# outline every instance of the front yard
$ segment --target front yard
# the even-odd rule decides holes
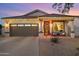
[[[40,50],[39,48],[41,57],[42,55],[45,56],[72,56],[79,55],[79,51],[76,49],[79,48],[79,38],[71,39],[73,38],[65,37],[61,37],[59,41],[59,43],[54,43],[50,42],[50,37],[43,37],[45,38],[41,38],[40,41]]]

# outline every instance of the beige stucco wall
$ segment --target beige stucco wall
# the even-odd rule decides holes
[[[40,24],[41,26],[40,21],[39,19],[42,19],[42,30],[44,33],[44,21],[50,20],[63,20],[67,20],[70,24],[69,19],[70,21],[74,19],[72,18],[64,18],[66,17],[61,18],[57,18],[49,17],[51,18],[44,17],[43,18],[35,18],[23,19],[2,19],[4,23],[4,26],[5,32],[9,32],[9,28],[9,24],[14,23],[38,23],[39,25],[39,33],[41,31],[41,27]],[[50,33],[52,33],[52,25],[51,21],[50,22]],[[67,24],[65,24],[65,29],[67,34],[68,32],[69,29],[67,29]],[[8,23],[5,21],[8,20]],[[8,28],[6,28],[7,26]]]

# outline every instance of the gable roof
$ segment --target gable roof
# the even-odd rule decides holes
[[[2,19],[15,18],[34,18],[44,15],[45,15],[49,14],[41,10],[37,9],[35,10],[34,10],[24,15],[18,16],[7,17],[3,17]]]
[[[41,10],[37,9],[35,10],[34,10],[24,15],[18,16],[6,17],[0,18],[3,19],[11,19],[14,18],[12,19],[17,18],[31,18],[44,17],[79,17],[79,16],[66,15],[58,14],[49,14]]]
[[[39,16],[42,17],[79,17],[79,16],[68,15],[58,14],[46,14],[48,15]]]
[[[37,9],[24,15],[22,16],[40,16],[48,14],[48,13],[45,12],[41,10]]]

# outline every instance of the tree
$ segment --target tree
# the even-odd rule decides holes
[[[2,25],[0,23],[0,29],[2,29]]]
[[[2,25],[0,23],[0,36],[2,33]]]
[[[74,3],[54,3],[52,6],[52,8],[56,9],[58,11],[63,14],[68,13],[69,13],[70,9],[74,7]]]

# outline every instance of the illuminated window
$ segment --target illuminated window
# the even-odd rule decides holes
[[[18,24],[18,26],[25,26],[22,24]]]
[[[64,26],[64,22],[53,22],[53,27],[52,25],[53,30],[52,28],[53,35],[65,35],[65,31],[63,30],[65,30]]]
[[[14,24],[12,25],[10,26],[18,26]]]
[[[38,26],[36,24],[32,24],[32,26]]]
[[[32,26],[29,24],[25,24],[25,26]]]
[[[54,22],[53,25],[53,31],[57,31],[64,30],[64,23],[62,22]]]

